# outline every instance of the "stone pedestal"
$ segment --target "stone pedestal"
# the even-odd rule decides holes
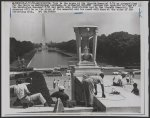
[[[81,77],[85,74],[90,75],[99,75],[101,72],[100,67],[91,65],[89,64],[90,65],[85,65],[75,66],[75,69],[74,76]]]
[[[81,26],[77,27],[74,27],[74,31],[76,35],[77,52],[78,56],[78,61],[79,61],[77,65],[76,64],[75,69],[74,76],[82,76],[83,74],[96,75],[100,73],[101,73],[100,67],[97,66],[96,59],[97,40],[97,34],[98,28],[95,26]],[[93,43],[92,52],[92,54],[89,50],[89,45],[90,39],[91,39]],[[93,59],[84,58],[83,60],[82,56],[89,57]]]
[[[83,91],[84,89],[82,85],[82,77],[84,74],[91,75],[98,75],[102,72],[101,71],[99,66],[97,66],[96,59],[97,40],[97,30],[98,28],[94,26],[84,26],[82,27],[74,27],[74,29],[76,36],[77,50],[78,60],[78,64],[74,67],[72,75],[72,100],[74,100],[78,103],[76,104],[84,104],[84,96]],[[93,43],[92,52],[89,51],[89,45],[90,39],[91,39]]]
[[[83,60],[82,62],[82,57],[83,55],[88,56],[90,55],[90,59],[91,57],[92,59],[91,58],[89,62],[89,60],[84,60],[88,62],[85,63],[88,64],[92,62],[94,67],[95,66],[97,65],[96,61],[96,57],[97,41],[97,32],[98,28],[95,26],[83,26],[81,27],[74,27],[74,31],[76,36],[76,41],[77,49],[78,61],[79,61],[78,65],[83,65],[81,64],[85,62]],[[93,43],[92,53],[90,52],[89,47],[89,40],[91,39]]]

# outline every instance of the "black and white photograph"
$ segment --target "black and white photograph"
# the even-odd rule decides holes
[[[144,31],[143,22],[144,15],[142,11],[143,7],[131,12],[89,12],[84,11],[80,12],[68,12],[30,13],[14,13],[11,8],[7,8],[8,10],[7,18],[9,19],[8,27],[4,28],[2,32],[2,55],[5,55],[2,59],[2,76],[1,78],[3,83],[2,90],[2,94],[7,94],[5,99],[6,105],[9,110],[2,110],[5,112],[5,116],[51,116],[76,115],[87,116],[93,115],[100,116],[141,116],[147,114],[148,92],[148,77],[146,68],[148,68],[147,51],[144,46],[148,46],[148,35],[143,33],[148,33],[148,29]],[[13,4],[10,1],[9,4]]]

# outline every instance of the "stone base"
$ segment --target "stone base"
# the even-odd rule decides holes
[[[79,66],[97,66],[97,65],[96,61],[88,62],[90,61],[81,61],[76,65]]]
[[[87,66],[83,65],[78,65],[80,66],[75,66],[75,69],[74,76],[80,77],[81,76],[84,74],[91,75],[97,75],[101,73],[101,68],[99,66],[95,65],[85,65]]]

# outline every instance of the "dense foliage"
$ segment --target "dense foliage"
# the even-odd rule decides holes
[[[10,63],[11,63],[15,60],[16,60],[18,56],[20,57],[24,55],[26,53],[34,49],[34,44],[32,42],[28,41],[21,41],[23,42],[19,41],[18,41],[14,38],[10,38]]]
[[[140,35],[133,35],[126,32],[116,32],[107,36],[103,34],[102,35],[97,37],[97,61],[100,62],[107,62],[113,64],[122,65],[139,65],[140,61]],[[67,42],[55,43],[50,43],[52,44],[48,46],[54,45],[52,46],[55,47],[56,47],[62,50],[73,53],[76,53],[76,42],[75,40],[71,40]],[[92,50],[92,38],[90,41],[90,45],[89,45]],[[91,53],[91,50],[90,51]]]
[[[97,45],[98,45],[97,50],[97,59],[103,61],[101,60],[106,60],[113,63],[118,64],[122,64],[137,65],[137,63],[140,63],[140,36],[138,35],[133,35],[129,34],[126,32],[116,32],[106,36],[104,35],[98,36],[98,40]]]
[[[76,53],[77,51],[76,45],[76,41],[75,40],[71,40],[67,42],[55,43],[51,42],[50,44],[46,44],[50,47],[55,47],[61,49],[61,50],[66,51],[72,53]]]

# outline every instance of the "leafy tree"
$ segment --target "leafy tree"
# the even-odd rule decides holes
[[[22,41],[18,41],[13,37],[11,37],[10,40],[10,63],[14,62],[13,61],[17,59],[17,57],[21,57],[22,56],[26,53],[34,49],[34,44],[32,42],[28,41],[24,41],[20,42]]]
[[[71,53],[77,53],[76,41],[75,40],[71,40],[67,42],[57,43],[55,46],[60,49]]]

